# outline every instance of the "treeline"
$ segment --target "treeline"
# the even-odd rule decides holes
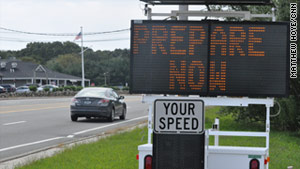
[[[32,62],[44,65],[50,69],[59,72],[81,77],[81,48],[77,44],[70,42],[61,42],[45,43],[36,42],[27,44],[26,48],[18,51],[0,51],[0,56],[4,59],[14,58],[24,61]],[[115,86],[118,85],[124,85],[129,82],[129,65],[130,53],[128,49],[117,49],[113,51],[94,51],[90,49],[85,48],[84,56],[85,70],[85,78],[89,79],[98,86],[105,85],[105,80],[107,85]]]
[[[299,54],[300,46],[300,42],[298,39],[297,43],[298,49],[298,69],[298,78],[290,78],[289,81],[290,86],[289,87],[290,91],[289,93],[289,97],[283,98],[276,98],[275,106],[271,110],[271,130],[275,129],[285,131],[296,131],[300,136],[300,72],[299,74],[300,66],[300,59]],[[251,105],[247,108],[241,107],[240,108],[234,107],[226,107],[221,109],[221,113],[230,114],[238,121],[245,124],[260,121],[264,122],[265,118],[265,106]],[[299,7],[299,1],[295,0],[272,0],[276,8],[276,20],[282,22],[289,22],[290,18],[290,3],[298,3]],[[251,11],[251,13],[260,13],[262,14],[271,13],[271,8],[274,6],[230,6],[234,10]],[[254,18],[255,20],[260,21],[270,21],[270,19],[262,18]],[[298,18],[300,15],[300,10],[298,10]],[[300,24],[298,24],[298,31],[300,28]],[[232,18],[229,19],[232,20]]]

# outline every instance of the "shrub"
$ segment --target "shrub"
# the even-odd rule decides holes
[[[276,99],[280,105],[281,109],[280,113],[278,116],[270,118],[271,122],[271,128],[274,128],[281,131],[296,131],[300,132],[300,101],[299,97],[291,95],[287,98],[282,98]],[[265,114],[266,110],[265,106],[257,105],[249,105],[249,107],[222,107],[220,112],[223,114],[230,114],[233,116],[235,120],[243,123],[247,123],[257,121],[265,121]],[[273,115],[277,114],[277,113],[279,109],[277,103],[276,105],[275,103],[273,108],[271,108],[270,114]]]
[[[64,89],[63,87],[60,87],[56,90],[61,91],[65,90]]]
[[[65,86],[64,89],[66,91],[71,90],[71,87],[69,86]]]
[[[276,99],[279,103],[281,107],[281,111],[279,115],[273,118],[271,118],[272,125],[277,129],[284,131],[288,130],[289,131],[298,131],[300,134],[300,97],[299,97],[292,95],[287,98],[284,98]]]
[[[76,91],[76,87],[74,86],[70,86],[70,88],[72,91]]]
[[[122,91],[123,90],[129,90],[129,89],[128,85],[127,87],[123,87]]]
[[[51,89],[47,87],[43,89],[44,91],[49,92],[50,90]]]
[[[77,86],[76,89],[76,91],[79,91],[83,89],[83,87],[81,86]]]
[[[121,89],[120,88],[115,86],[111,86],[110,88],[112,88],[112,89],[117,91]]]
[[[37,87],[35,86],[29,86],[29,90],[33,92],[36,92],[37,91]]]

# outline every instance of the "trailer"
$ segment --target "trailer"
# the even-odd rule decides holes
[[[157,55],[156,49],[158,45],[156,40],[160,38],[161,42],[168,42],[170,46],[179,40],[175,38],[173,41],[167,35],[163,38],[157,37],[157,26],[165,25],[163,32],[168,32],[168,23],[174,23],[173,28],[179,26],[190,26],[188,21],[181,25],[182,20],[188,20],[188,17],[232,17],[243,18],[244,21],[254,18],[272,18],[273,22],[276,20],[275,15],[275,8],[272,8],[272,14],[251,14],[250,11],[201,11],[189,10],[188,6],[180,5],[178,10],[173,10],[168,13],[153,13],[151,8],[146,3],[144,11],[149,21],[132,21],[132,26],[137,25],[137,29],[132,29],[132,59],[139,58],[139,60],[132,61],[132,67],[137,69],[131,69],[131,77],[137,81],[132,80],[132,84],[139,84],[131,86],[131,93],[142,94],[164,94],[166,95],[143,95],[142,102],[149,105],[148,120],[148,143],[138,146],[139,169],[150,169],[154,168],[171,169],[195,169],[269,169],[270,156],[269,152],[270,130],[270,108],[274,106],[274,98],[279,90],[278,86],[270,86],[270,85],[282,83],[283,91],[280,96],[288,96],[288,85],[287,76],[283,75],[282,80],[278,81],[272,80],[261,85],[262,84],[256,73],[248,73],[244,76],[247,82],[240,86],[241,78],[237,78],[234,83],[239,85],[231,86],[235,91],[237,87],[242,87],[237,91],[244,91],[247,93],[232,93],[226,88],[226,93],[209,93],[211,89],[207,86],[215,86],[208,84],[212,81],[201,81],[207,87],[205,92],[201,93],[197,90],[187,90],[186,85],[193,85],[188,83],[201,75],[193,74],[196,63],[198,63],[199,69],[204,69],[208,67],[208,76],[215,73],[215,67],[214,62],[205,64],[201,64],[201,60],[195,60],[195,65],[184,60],[180,61],[183,57],[172,56],[173,60],[167,62],[169,66],[163,65],[160,59],[172,57],[164,54],[169,53],[165,50],[161,55]],[[261,132],[245,131],[219,131],[220,119],[215,119],[214,125],[209,129],[205,129],[201,139],[204,149],[204,153],[203,157],[204,164],[199,167],[184,167],[176,166],[156,167],[156,157],[157,152],[155,146],[156,142],[152,142],[152,135],[156,135],[153,129],[154,120],[153,115],[155,110],[154,106],[156,100],[200,100],[204,102],[204,106],[228,106],[247,107],[252,104],[257,105],[264,105],[266,108],[265,131]],[[223,146],[219,145],[220,136],[224,137],[228,136],[241,137],[260,137],[265,139],[265,146],[261,147]],[[186,54],[182,54],[177,50],[182,56],[188,56],[193,55],[194,50],[193,46],[188,48],[190,40],[181,45],[179,49],[191,50],[190,55]],[[220,63],[220,70],[219,74],[222,79],[230,80],[226,76],[231,72],[224,72],[227,65]],[[257,80],[259,85],[254,85],[260,92],[248,93],[250,83]],[[153,21],[153,17],[167,17],[170,21],[166,22]],[[189,39],[193,39],[194,32],[186,33],[185,40]],[[277,63],[284,66],[287,55],[282,54],[282,60]],[[268,79],[272,75],[277,78],[278,72],[272,72],[268,77],[262,79]],[[192,162],[200,158],[194,158],[183,161],[186,163]],[[210,62],[215,53],[200,57],[208,57]],[[282,45],[284,51],[288,51],[288,47],[287,43]],[[209,146],[209,139],[214,138],[214,144]],[[190,95],[185,97],[165,94],[173,94]],[[169,76],[162,76],[163,72],[170,72]],[[219,89],[226,85],[219,81]],[[267,98],[250,98],[245,96],[265,97]],[[178,63],[181,63],[181,67],[175,65],[176,58]],[[174,77],[177,77],[178,83],[176,87]],[[268,87],[268,90],[261,89],[262,86]],[[287,66],[282,72],[288,72]],[[255,61],[256,66],[262,61]],[[260,93],[271,90],[271,93]],[[199,97],[199,95],[204,96],[213,96],[211,97]],[[154,49],[147,53],[147,49]],[[284,30],[289,30],[285,25]],[[238,69],[230,69],[238,72]],[[237,24],[237,22],[233,22],[230,24]],[[207,29],[211,32],[211,27]],[[226,97],[228,96],[238,96],[236,97]],[[270,22],[269,24],[278,24]],[[265,47],[269,45],[264,43]],[[243,61],[244,64],[249,61]],[[147,57],[151,58],[146,61]],[[172,21],[177,19],[180,21]],[[207,48],[209,52],[211,48]],[[179,70],[183,70],[182,74]],[[208,21],[205,18],[204,22]],[[211,34],[206,35],[211,37]],[[140,38],[140,35],[145,35]],[[154,39],[154,42],[149,40]],[[147,54],[152,52],[152,55]],[[263,68],[268,64],[262,66]],[[224,70],[222,73],[222,66]],[[154,33],[155,37],[152,37]],[[164,83],[169,82],[169,84]]]
[[[153,146],[151,141],[153,129],[153,105],[155,100],[160,99],[184,100],[185,99],[202,100],[206,106],[229,106],[246,107],[251,104],[260,105],[265,105],[266,111],[265,132],[241,131],[219,131],[220,120],[215,118],[215,122],[211,129],[205,129],[205,169],[268,169],[270,160],[269,156],[270,124],[270,108],[274,106],[274,98],[257,98],[239,97],[233,98],[224,96],[218,97],[206,97],[192,96],[188,97],[170,96],[165,96],[143,95],[142,102],[149,104],[148,121],[148,143],[138,146],[139,169],[151,169],[153,160]],[[248,147],[226,146],[219,146],[219,136],[256,137],[261,137],[265,138],[265,147]],[[209,139],[214,137],[214,145],[209,145]]]

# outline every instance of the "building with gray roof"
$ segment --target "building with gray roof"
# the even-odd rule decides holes
[[[59,86],[74,85],[81,85],[82,78],[80,77],[70,75],[62,73],[57,72],[49,69],[45,66],[29,62],[26,62],[18,60],[5,60],[1,59],[0,62],[0,83],[3,84],[13,84],[16,86],[20,86],[26,84],[54,84]],[[89,86],[90,86],[90,81],[89,79],[85,79],[85,84]]]

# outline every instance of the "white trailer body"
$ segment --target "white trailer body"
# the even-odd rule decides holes
[[[267,149],[265,148],[249,147],[233,147],[227,146],[229,147],[219,146],[209,146],[208,153],[208,157],[207,161],[209,169],[249,169],[250,163],[252,159],[257,159],[259,162],[259,168],[261,169],[265,169],[265,166],[264,161],[267,155]]]
[[[207,159],[208,169],[249,169],[249,166],[252,159],[257,159],[259,162],[259,168],[261,169],[265,169],[266,167],[265,163],[264,162],[267,157],[267,149],[265,148],[246,147],[214,146],[209,146],[207,154]],[[144,160],[146,156],[151,155],[152,157],[152,144],[146,144],[138,146],[139,154],[139,169],[144,169]]]
[[[272,98],[260,99],[246,98],[248,97],[238,98],[218,97],[212,98],[214,97],[179,97],[171,96],[167,97],[163,96],[147,96],[147,95],[143,97],[143,102],[149,104],[148,131],[148,143],[143,145],[138,146],[139,156],[139,169],[145,169],[145,157],[152,156],[152,145],[151,141],[152,127],[152,113],[154,100],[159,99],[178,99],[182,100],[185,99],[199,99],[204,101],[205,106],[241,106],[245,107],[251,104],[266,105],[266,128],[265,132],[252,132],[224,131],[220,131],[216,129],[211,129],[205,130],[206,141],[205,154],[205,169],[249,169],[251,164],[254,165],[258,165],[258,169],[268,169],[269,155],[269,143],[270,121],[270,107],[273,107],[274,99]],[[266,147],[246,147],[224,146],[219,146],[219,136],[227,136],[260,137],[264,137],[266,140]],[[214,137],[215,141],[214,145],[208,145],[210,137]],[[219,123],[217,119],[215,123]]]

